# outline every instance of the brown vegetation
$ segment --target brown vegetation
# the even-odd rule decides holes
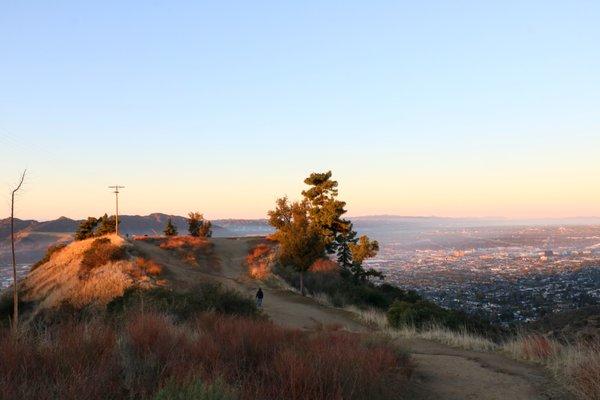
[[[319,273],[339,273],[340,269],[339,264],[329,259],[324,258],[318,260],[313,263],[309,269],[310,272]]]
[[[251,249],[246,257],[246,262],[248,266],[248,273],[251,278],[256,279],[265,279],[271,274],[271,266],[274,260],[273,246],[263,243],[261,243]]]
[[[600,341],[592,344],[582,345],[570,350],[569,356],[563,357],[564,362],[556,366],[565,371],[564,375],[573,392],[581,399],[590,400],[600,399]]]
[[[137,257],[134,262],[134,267],[131,272],[138,278],[145,276],[150,276],[155,277],[160,275],[163,271],[163,267],[159,264],[152,260],[147,259],[142,257]]]
[[[184,387],[192,382],[221,382],[236,391],[239,399],[391,399],[399,398],[411,370],[409,359],[384,342],[370,340],[358,335],[345,332],[324,331],[312,333],[284,329],[267,322],[254,319],[205,314],[187,323],[176,325],[164,314],[147,313],[130,315],[124,323],[68,322],[15,338],[4,328],[0,333],[0,398],[37,399],[79,399],[84,393],[86,399],[105,399],[152,398],[164,387]],[[35,365],[35,368],[23,368],[24,365]]]
[[[89,275],[91,271],[110,262],[115,262],[126,258],[126,252],[124,246],[115,245],[107,238],[100,238],[94,240],[89,248],[84,252],[80,267],[79,275],[80,279],[85,280]]]
[[[67,246],[67,243],[59,243],[57,244],[52,245],[47,249],[46,253],[43,258],[38,261],[34,264],[32,266],[30,270],[34,270],[38,268],[40,266],[49,261],[52,256],[63,249]]]
[[[185,236],[172,236],[174,237],[169,237],[162,241],[159,246],[160,248],[169,250],[185,248],[202,248],[209,247],[211,243],[209,240],[203,237]]]
[[[121,238],[115,235],[109,235],[99,239],[94,238],[73,242],[61,250],[53,252],[49,257],[47,261],[31,272],[21,281],[20,285],[23,301],[35,305],[34,312],[44,309],[58,307],[64,302],[78,308],[90,305],[103,306],[116,297],[121,296],[127,288],[141,283],[136,273],[131,272],[138,269],[127,255],[129,245]]]

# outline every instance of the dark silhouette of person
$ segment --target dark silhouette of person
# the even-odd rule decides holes
[[[256,304],[258,308],[261,308],[264,295],[264,294],[261,288],[259,288],[256,294]]]

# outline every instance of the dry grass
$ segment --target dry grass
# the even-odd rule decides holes
[[[274,261],[273,247],[263,243],[261,243],[251,249],[245,260],[248,267],[248,273],[251,278],[263,280],[267,278],[271,275],[271,266]]]
[[[344,308],[356,315],[359,320],[372,328],[381,330],[389,336],[399,338],[416,338],[435,341],[441,343],[454,347],[468,350],[483,351],[494,351],[499,347],[494,342],[484,337],[469,332],[465,330],[458,331],[454,331],[436,324],[431,324],[421,329],[417,329],[413,326],[407,325],[400,328],[393,328],[389,326],[386,314],[380,311],[372,309],[361,309],[352,306]]]
[[[387,330],[389,329],[387,318],[385,313],[381,311],[373,309],[363,309],[353,306],[347,306],[343,308],[355,315],[361,322],[374,329]]]
[[[79,278],[83,280],[87,279],[92,271],[97,268],[113,262],[124,260],[127,256],[125,249],[123,246],[113,244],[109,238],[102,237],[94,240],[89,247],[84,253],[80,265]]]
[[[595,400],[600,399],[600,342],[582,344],[563,347],[558,355],[552,358],[549,367],[562,382],[578,399],[587,400]]]
[[[66,323],[16,338],[10,336],[8,329],[0,330],[0,398],[37,399],[113,399],[150,399],[166,387],[171,394],[180,387],[188,391],[191,382],[220,382],[218,386],[234,388],[240,399],[378,399],[382,400],[400,398],[412,368],[409,360],[385,341],[369,340],[360,335],[336,331],[306,332],[285,329],[264,321],[205,313],[189,323],[175,325],[165,314],[131,314],[122,324],[95,321]]]
[[[513,358],[537,363],[543,365],[552,372],[558,381],[579,399],[586,400],[595,400],[600,399],[600,341],[590,342],[592,343],[563,344],[540,335],[536,334],[527,335],[521,334],[502,346],[502,350]]]
[[[152,260],[147,259],[142,257],[137,257],[133,264],[135,268],[130,271],[138,278],[145,276],[150,276],[155,277],[161,275],[163,271],[163,267],[159,264]]]
[[[122,296],[126,289],[137,284],[147,284],[133,273],[137,268],[132,261],[126,259],[114,260],[121,258],[127,246],[123,239],[115,235],[108,235],[100,239],[100,244],[96,238],[73,242],[61,250],[53,253],[48,260],[26,276],[22,281],[20,286],[23,300],[37,304],[35,312],[45,309],[57,307],[64,303],[79,307],[90,305],[103,306],[116,297]]]
[[[457,332],[435,325],[431,325],[419,330],[412,326],[407,326],[397,329],[389,327],[385,313],[371,309],[364,310],[354,307],[345,307],[345,309],[355,314],[360,321],[374,329],[378,329],[390,337],[427,339],[461,349],[490,352],[500,352],[514,359],[529,362],[534,362],[547,368],[561,384],[571,392],[577,399],[588,400],[600,400],[600,342],[573,344],[562,344],[538,334],[520,334],[503,343],[498,344],[484,337],[464,331]]]
[[[159,247],[163,249],[169,250],[185,248],[200,248],[209,247],[211,244],[209,240],[205,238],[200,237],[186,236],[172,236],[165,239],[160,243]]]
[[[545,363],[550,359],[554,357],[562,351],[562,345],[555,341],[538,334],[519,334],[503,344],[501,350],[513,358],[520,360],[529,361],[539,363]]]
[[[208,239],[203,237],[181,236],[174,236],[172,237],[154,237],[141,239],[157,245],[162,249],[176,252],[180,258],[190,265],[196,267],[205,267],[212,272],[220,270],[220,262],[214,253],[214,244]]]

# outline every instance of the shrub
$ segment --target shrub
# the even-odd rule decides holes
[[[273,261],[273,247],[266,244],[262,243],[250,250],[245,260],[248,266],[248,272],[250,277],[254,279],[264,279],[269,276],[271,271],[270,268]]]
[[[175,382],[170,382],[155,395],[154,400],[232,400],[238,399],[233,391],[224,383],[220,379],[211,384],[206,384],[200,380],[197,380],[191,383],[182,385]]]
[[[134,264],[135,270],[133,271],[136,276],[139,277],[146,275],[155,277],[159,275],[163,272],[163,267],[159,264],[152,260],[149,260],[142,257],[136,257]]]
[[[444,323],[446,319],[446,315],[445,310],[428,301],[420,300],[414,303],[410,303],[405,301],[398,301],[394,302],[388,311],[387,316],[390,326],[397,328],[406,325],[412,325],[418,328],[422,328],[425,324],[438,323]]]
[[[257,315],[258,311],[254,301],[234,290],[224,288],[219,284],[203,283],[184,292],[180,292],[165,288],[142,289],[138,288],[129,288],[123,296],[110,302],[107,306],[109,313],[115,315],[122,314],[125,310],[138,309],[143,305],[147,309],[171,314],[179,320],[186,320],[205,311],[214,311],[227,314],[250,316]]]
[[[7,328],[0,329],[0,398],[25,400],[76,399],[213,399],[267,399],[314,400],[337,399],[397,399],[402,392],[412,369],[409,360],[385,341],[369,340],[358,334],[328,331],[310,332],[284,329],[266,321],[208,313],[187,322],[176,324],[167,315],[148,313],[130,314],[125,321],[96,320],[63,323],[27,333],[16,340]],[[236,388],[235,395],[229,388]]]
[[[305,288],[311,295],[326,294],[331,300],[334,306],[340,307],[348,305],[355,305],[361,307],[373,307],[382,310],[387,310],[395,300],[402,300],[410,302],[414,302],[422,298],[415,291],[406,291],[388,284],[376,285],[368,281],[362,282],[344,278],[338,273],[331,271],[325,272],[309,272],[304,273],[304,284]],[[300,288],[300,278],[299,273],[288,267],[277,264],[275,272],[296,288]]]
[[[32,265],[31,269],[32,271],[36,269],[40,266],[44,264],[49,261],[53,254],[57,253],[61,250],[67,246],[67,243],[57,243],[59,244],[52,245],[48,248],[44,257],[34,264]]]
[[[169,250],[183,248],[206,248],[211,247],[211,243],[207,239],[202,237],[186,236],[173,236],[167,238],[160,243],[159,247],[163,249]]]
[[[124,398],[123,387],[119,384],[120,378],[119,356],[116,352],[116,334],[112,328],[99,323],[78,324],[64,323],[45,330],[24,334],[17,338],[9,334],[7,330],[0,331],[0,396],[3,399],[37,400],[56,399],[74,400],[84,398],[94,400]]]
[[[89,249],[84,252],[79,271],[79,279],[86,279],[93,270],[110,262],[122,260],[126,258],[126,252],[125,248],[121,246],[113,245],[109,238],[100,238],[93,241]]]

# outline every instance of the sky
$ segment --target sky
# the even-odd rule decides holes
[[[298,197],[309,172],[332,170],[350,215],[380,214],[526,218],[600,215],[600,2],[594,1],[262,1],[32,1],[0,0],[0,218],[9,214],[10,191],[22,169],[27,168],[26,185],[17,198],[16,215],[21,218],[51,219],[62,215],[79,218],[113,211],[114,198],[107,186],[122,184],[121,214],[204,212],[208,218],[262,218],[278,196]]]

